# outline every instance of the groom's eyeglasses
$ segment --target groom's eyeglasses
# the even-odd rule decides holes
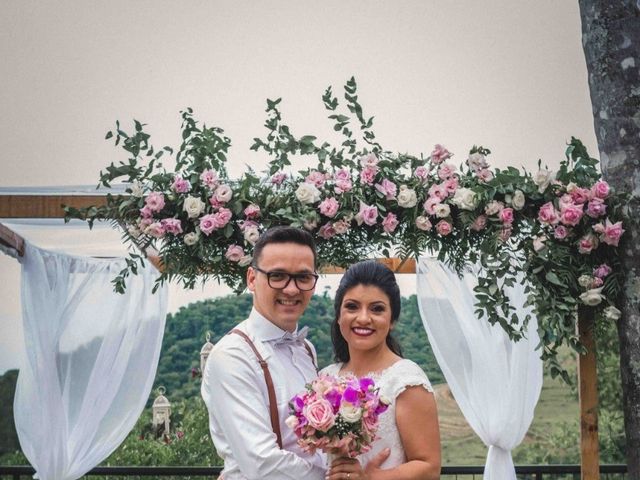
[[[302,291],[308,291],[314,288],[319,277],[319,275],[312,273],[301,273],[295,274],[279,271],[265,271],[253,265],[253,269],[266,275],[269,286],[274,289],[285,289],[289,284],[293,280],[297,288]]]

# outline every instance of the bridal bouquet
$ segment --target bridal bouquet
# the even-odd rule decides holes
[[[295,433],[299,439],[298,444],[304,451],[312,453],[319,449],[329,453],[353,457],[365,453],[371,449],[371,445],[375,439],[379,424],[379,416],[388,409],[389,402],[379,395],[379,390],[372,379],[365,377],[359,379],[355,377],[338,378],[327,375],[322,375],[306,386],[306,390],[292,398],[289,404],[290,415],[285,422]]]

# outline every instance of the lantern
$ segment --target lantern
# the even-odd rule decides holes
[[[164,396],[165,388],[161,386],[157,389],[158,395],[156,399],[154,400],[152,408],[152,423],[156,431],[157,436],[163,433],[169,435],[170,423],[171,405],[167,398]]]
[[[204,373],[204,369],[209,355],[214,346],[210,341],[211,336],[211,332],[207,332],[206,337],[206,342],[203,346],[200,352],[200,371],[203,376]]]

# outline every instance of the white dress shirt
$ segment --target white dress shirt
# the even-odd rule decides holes
[[[225,480],[282,480],[287,479],[324,480],[326,460],[322,452],[311,456],[298,448],[296,435],[284,422],[288,415],[288,402],[295,395],[303,390],[305,385],[318,375],[303,343],[287,340],[291,334],[279,328],[253,309],[248,319],[235,327],[247,334],[268,365],[273,381],[278,408],[283,448],[279,448],[270,422],[268,395],[264,375],[255,354],[245,340],[237,334],[226,335],[211,350],[203,373],[201,393],[209,412],[209,422],[210,432],[218,453],[224,460],[223,476]]]

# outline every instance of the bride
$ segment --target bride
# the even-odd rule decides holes
[[[412,361],[402,358],[399,345],[390,334],[400,315],[401,302],[399,289],[392,271],[383,265],[374,261],[364,261],[353,265],[348,269],[342,279],[335,296],[335,319],[332,326],[332,334],[335,356],[339,363],[335,363],[325,368],[322,373],[332,375],[371,376],[380,390],[380,395],[391,401],[389,409],[381,415],[378,436],[370,451],[354,459],[342,457],[333,461],[326,476],[327,480],[423,480],[438,479],[440,475],[440,443],[437,410],[432,388],[428,379],[420,367]],[[379,466],[378,458],[384,458],[384,450],[389,452],[388,458]]]

